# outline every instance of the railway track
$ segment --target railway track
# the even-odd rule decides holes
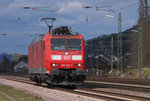
[[[149,101],[150,99],[150,97],[146,97],[135,95],[123,94],[115,92],[106,91],[100,90],[95,90],[82,86],[84,87],[80,86],[76,89],[70,89],[66,87],[58,86],[55,87],[56,90],[60,90],[64,92],[67,92],[76,94],[80,95],[87,96],[94,98],[105,100],[112,101],[112,100],[115,101],[134,101],[132,100],[137,101]],[[23,83],[35,85],[35,83],[31,82],[29,79],[25,78],[18,77],[12,76],[0,76],[0,78],[1,78],[14,81],[18,82],[22,82]],[[44,87],[46,87],[46,85],[41,85]],[[144,88],[143,92],[145,90]],[[140,90],[141,92],[141,87]],[[137,88],[136,90],[138,90]],[[108,84],[107,85],[108,87]]]
[[[140,85],[130,84],[116,83],[112,83],[108,82],[110,83],[106,82],[102,82],[90,81],[85,81],[84,85],[82,86],[86,87],[85,86],[89,88],[94,86],[95,87],[103,87],[107,88],[107,87],[111,88],[122,89],[128,89],[134,91],[138,91],[150,93],[150,86]]]

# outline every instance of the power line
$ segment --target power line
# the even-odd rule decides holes
[[[69,1],[71,2],[65,2],[63,6],[55,9],[55,11],[54,9],[52,13],[54,13],[58,11],[68,4],[73,2],[74,0]],[[49,14],[45,17],[49,17],[51,15]]]
[[[108,13],[108,15],[114,13],[118,12],[119,11],[123,10],[136,5],[139,3],[137,2],[135,3],[134,3],[125,7],[120,8],[114,11],[115,12]],[[105,16],[104,14],[101,18],[97,18],[91,21],[90,20],[88,24],[90,24],[100,19],[106,18],[105,17]],[[75,28],[81,29],[80,28],[84,28],[86,24],[83,24],[83,25],[76,27]],[[81,26],[82,26],[83,27],[81,27]]]

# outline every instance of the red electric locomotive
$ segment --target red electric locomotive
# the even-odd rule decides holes
[[[34,39],[29,47],[29,66],[28,70],[30,77],[31,80],[37,82],[37,84],[42,84],[40,83],[44,82],[50,85],[61,85],[59,84],[68,85],[75,85],[82,84],[85,79],[85,75],[86,57],[86,52],[85,41],[81,34],[77,34],[76,32],[76,35],[72,34],[68,27],[64,26],[57,28],[47,33],[48,34],[40,35],[38,38]]]

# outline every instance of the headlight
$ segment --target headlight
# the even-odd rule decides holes
[[[54,67],[57,65],[53,64],[51,65]]]
[[[65,52],[65,55],[68,55],[68,52]]]
[[[78,67],[81,67],[81,64],[78,64]]]
[[[53,67],[58,67],[58,64],[56,63],[57,64],[53,63],[52,64]]]
[[[77,63],[76,62],[75,67],[81,67],[83,65],[81,63]]]

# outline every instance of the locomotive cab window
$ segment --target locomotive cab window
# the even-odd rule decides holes
[[[51,46],[52,50],[79,50],[83,49],[81,47],[81,39],[51,39]],[[67,46],[67,49],[66,48]]]
[[[67,39],[67,50],[81,50],[81,39]]]
[[[51,39],[51,46],[52,50],[65,50],[65,39]]]

